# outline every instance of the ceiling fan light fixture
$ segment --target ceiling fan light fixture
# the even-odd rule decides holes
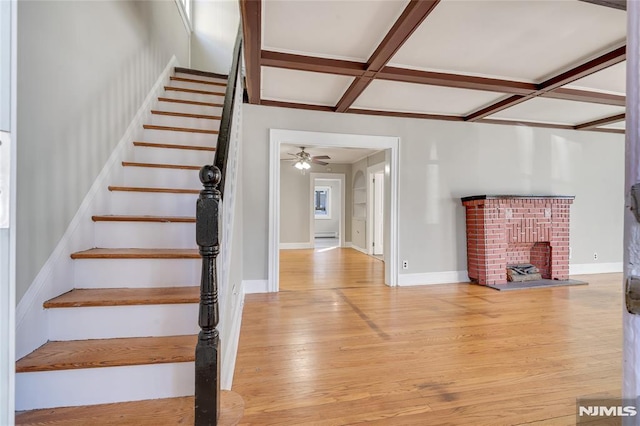
[[[304,168],[304,164],[302,160],[299,161],[294,164],[294,167],[298,168],[296,169],[303,170]]]
[[[310,164],[308,163],[310,162],[303,162],[302,166],[303,170],[307,170],[311,168]]]

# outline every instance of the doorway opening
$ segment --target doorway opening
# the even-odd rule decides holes
[[[367,148],[385,152],[384,171],[385,190],[388,195],[386,203],[388,209],[385,214],[383,251],[385,259],[384,268],[384,281],[386,285],[396,286],[398,279],[398,231],[397,227],[398,189],[399,138],[395,137],[330,133],[275,129],[270,129],[269,218],[269,239],[268,292],[279,292],[280,252],[280,208],[281,189],[280,185],[281,153],[281,144],[304,143],[308,146],[344,148]],[[342,185],[344,195],[346,186]],[[340,234],[344,239],[344,231]]]
[[[310,221],[310,240],[314,248],[319,249],[327,249],[344,246],[345,212],[345,175],[336,173],[311,173],[310,186],[311,204],[312,204]]]

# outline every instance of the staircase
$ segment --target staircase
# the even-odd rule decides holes
[[[122,163],[124,184],[110,187],[110,204],[104,214],[93,216],[96,247],[73,253],[75,275],[74,290],[47,301],[43,307],[49,311],[49,331],[50,341],[16,363],[16,393],[30,396],[20,404],[26,409],[45,409],[17,413],[16,424],[58,424],[92,422],[102,424],[156,424],[193,423],[194,353],[197,339],[201,260],[195,241],[195,206],[201,187],[198,172],[202,165],[211,163],[215,149],[226,82],[221,76],[177,67],[151,115],[150,123],[144,125],[143,137],[133,142],[133,157]],[[223,392],[221,423],[234,424],[242,415],[241,397]],[[175,421],[156,417],[156,412],[170,411]]]

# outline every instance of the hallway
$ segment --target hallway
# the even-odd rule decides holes
[[[246,409],[242,424],[403,424],[441,424],[508,425],[536,423],[567,425],[575,423],[575,398],[595,394],[618,395],[620,391],[621,359],[621,274],[609,274],[574,277],[591,283],[587,286],[502,292],[467,284],[454,284],[393,288],[385,287],[382,281],[384,263],[351,249],[281,251],[281,293],[246,295],[246,299],[233,389],[245,399]]]

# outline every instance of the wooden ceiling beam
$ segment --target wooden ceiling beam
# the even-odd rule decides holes
[[[498,79],[446,73],[425,71],[391,67],[384,67],[380,72],[376,74],[376,79],[432,85],[446,87],[488,91],[525,95],[529,94],[537,89],[535,83],[530,83]]]
[[[522,96],[513,96],[507,99],[502,100],[469,114],[464,118],[468,121],[476,121],[523,102],[557,89],[562,86],[570,83],[623,61],[626,59],[626,46],[622,46],[606,52],[595,58],[548,79],[537,85],[537,90],[528,95]]]
[[[406,118],[428,119],[446,121],[464,121],[463,116],[445,115],[435,114],[419,113],[407,112],[389,111],[377,110],[357,109],[351,108],[346,111],[346,113],[366,115],[382,116]]]
[[[619,106],[626,106],[626,96],[598,92],[564,88],[559,88],[539,95],[543,97],[558,99],[601,104]]]
[[[261,55],[261,65],[280,68],[303,71],[325,73],[349,76],[362,76],[366,68],[366,64],[360,62],[323,58],[262,50]]]
[[[261,50],[261,0],[240,0],[240,7],[243,32],[246,81],[246,87],[249,103],[254,104],[260,104],[260,96]]]
[[[410,0],[408,5],[371,56],[367,62],[364,76],[355,79],[343,95],[336,106],[336,112],[345,112],[366,88],[372,80],[372,77],[385,66],[393,56],[426,18],[434,9],[440,0]]]
[[[302,109],[318,111],[327,112],[334,112],[334,108],[331,106],[316,105],[299,103],[281,101],[269,100],[265,99],[260,102],[262,106],[280,107],[285,108]]]
[[[597,5],[626,11],[626,0],[579,0],[581,1]]]
[[[623,114],[618,114],[600,119],[580,124],[575,126],[575,129],[580,130],[591,130],[601,126],[618,122],[625,120],[625,113],[621,113]],[[616,130],[622,130],[620,129],[613,129]]]

